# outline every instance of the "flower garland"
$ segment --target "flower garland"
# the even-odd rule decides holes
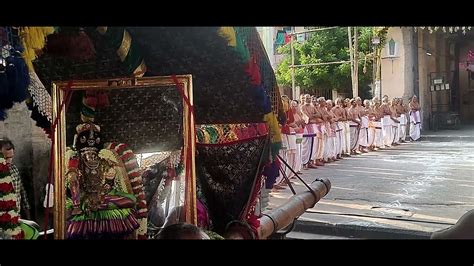
[[[461,32],[465,35],[467,32],[468,31],[469,31],[473,28],[470,26],[460,26],[444,27],[440,27],[422,26],[420,27],[414,27],[414,30],[415,32],[419,30],[425,30],[429,31],[430,34],[434,33],[440,30],[441,30],[445,33],[449,32],[450,33],[454,33]]]
[[[120,158],[123,162],[125,166],[126,171],[132,187],[132,192],[137,198],[137,208],[136,217],[140,225],[140,226],[137,230],[138,239],[146,239],[147,227],[147,218],[148,214],[147,205],[145,199],[145,195],[141,173],[136,157],[132,151],[124,144],[107,143],[104,148],[117,153]],[[103,153],[104,156],[107,156],[106,153]]]
[[[13,185],[13,180],[10,174],[10,170],[2,154],[0,152],[0,232],[7,235],[12,239],[24,239],[24,233],[20,226],[19,219],[19,215],[16,204],[17,199],[15,193]]]

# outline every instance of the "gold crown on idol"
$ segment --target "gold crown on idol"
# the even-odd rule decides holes
[[[96,132],[100,132],[100,126],[97,125],[92,123],[82,123],[84,124],[79,124],[76,128],[76,130],[77,134],[81,134],[83,132],[92,130],[92,131]]]

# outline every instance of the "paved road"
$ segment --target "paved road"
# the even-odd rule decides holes
[[[334,225],[351,225],[363,227],[381,227],[396,230],[411,230],[425,232],[430,232],[445,228],[453,224],[467,211],[474,208],[474,155],[472,151],[474,147],[474,142],[454,138],[446,142],[432,141],[428,139],[419,142],[408,143],[389,149],[351,157],[319,168],[304,171],[302,177],[307,182],[311,182],[318,177],[328,177],[333,185],[330,193],[299,219],[319,223],[328,223]],[[270,208],[274,208],[282,203],[292,195],[290,189],[271,194]],[[301,191],[305,189],[299,181],[294,181],[296,190]]]

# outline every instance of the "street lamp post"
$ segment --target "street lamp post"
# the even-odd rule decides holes
[[[381,99],[381,83],[378,79],[377,75],[378,67],[378,61],[377,50],[378,46],[380,43],[380,39],[378,36],[374,36],[372,39],[373,51],[374,60],[373,61],[373,73],[374,95],[379,95],[379,99]]]

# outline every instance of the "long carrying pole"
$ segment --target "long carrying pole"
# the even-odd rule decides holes
[[[319,200],[326,196],[331,188],[331,183],[328,178],[323,178],[309,185],[313,191],[306,190],[295,195],[288,199],[286,203],[273,210],[266,213],[259,219],[260,225],[258,233],[259,235],[259,239],[265,239],[274,233],[284,228],[289,225],[298,217],[305,213],[308,209],[313,207]]]

